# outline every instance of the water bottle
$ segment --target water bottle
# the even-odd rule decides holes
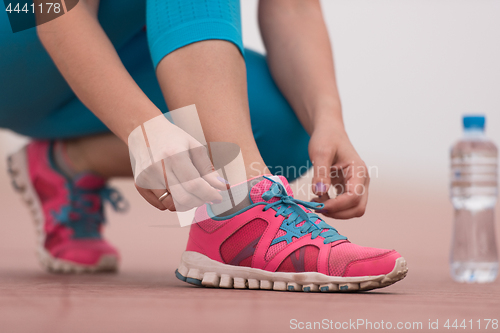
[[[495,216],[494,211],[497,198],[497,149],[493,142],[489,141],[485,135],[485,117],[478,115],[463,117],[464,135],[451,149],[451,183],[450,194],[452,203],[454,207],[454,227],[450,260],[451,275],[456,282],[483,283],[495,281],[498,271],[498,258],[495,235]]]

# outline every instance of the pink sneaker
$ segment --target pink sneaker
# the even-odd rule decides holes
[[[275,290],[332,292],[341,291],[368,290],[388,286],[404,278],[407,273],[406,261],[396,251],[364,247],[353,244],[308,209],[322,209],[322,204],[301,201],[293,198],[293,194],[285,178],[275,177],[256,178],[249,194],[251,205],[227,217],[216,217],[209,205],[200,206],[196,212],[194,223],[191,227],[187,248],[183,255],[176,275],[180,280],[193,284],[209,287],[262,289]]]
[[[111,202],[115,210],[122,210],[124,201],[118,192],[105,186],[105,179],[90,173],[83,173],[71,180],[64,176],[57,169],[52,158],[53,143],[46,141],[33,141],[18,152],[10,156],[8,160],[9,172],[14,187],[22,196],[24,200],[28,205],[34,218],[37,232],[37,253],[42,266],[49,271],[66,273],[77,272],[115,271],[118,267],[119,257],[117,250],[102,238],[101,234],[104,221],[103,210],[103,199]]]

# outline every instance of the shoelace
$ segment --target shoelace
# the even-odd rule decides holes
[[[273,182],[269,190],[265,192],[262,196],[264,200],[268,201],[275,197],[280,199],[275,202],[270,203],[263,208],[263,210],[273,209],[276,211],[275,218],[279,215],[287,217],[283,222],[280,228],[288,233],[285,235],[274,239],[271,246],[285,240],[289,243],[293,241],[292,237],[300,238],[306,234],[311,233],[311,240],[319,236],[324,237],[324,245],[339,240],[346,240],[347,237],[340,235],[336,229],[326,223],[315,213],[307,213],[300,205],[313,210],[323,209],[324,205],[320,203],[308,202],[296,199],[288,195],[284,187],[271,179],[264,177]],[[304,221],[304,223],[299,229],[297,225]],[[318,220],[320,220],[319,224],[314,223]]]
[[[58,222],[67,226],[73,229],[75,233],[74,238],[100,238],[100,227],[105,221],[103,213],[103,207],[105,202],[109,202],[115,211],[122,212],[128,210],[128,203],[118,191],[107,186],[100,189],[92,190],[83,189],[77,186],[70,186],[70,203],[62,208],[59,214],[53,212],[54,217]],[[95,201],[99,200],[103,203],[100,204]]]

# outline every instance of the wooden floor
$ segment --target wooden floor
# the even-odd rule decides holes
[[[132,210],[123,216],[110,211],[106,235],[120,249],[123,258],[120,273],[110,275],[78,276],[51,275],[41,270],[34,256],[34,230],[28,212],[10,188],[7,177],[0,175],[0,332],[232,332],[288,332],[315,322],[335,327],[336,323],[352,330],[351,323],[359,323],[358,331],[370,331],[369,327],[403,326],[416,328],[408,331],[428,332],[429,323],[438,321],[439,331],[449,331],[442,326],[450,319],[450,325],[458,318],[458,326],[464,319],[469,327],[458,331],[476,332],[485,331],[486,319],[500,319],[500,282],[480,286],[453,283],[449,276],[447,259],[451,232],[451,210],[445,188],[429,193],[416,186],[410,190],[401,184],[392,186],[379,180],[372,181],[369,209],[363,218],[349,221],[329,221],[354,242],[363,245],[397,249],[408,261],[409,271],[407,278],[390,287],[371,292],[343,294],[315,294],[311,293],[206,289],[192,286],[175,279],[174,272],[186,242],[188,229],[177,227],[174,216],[151,209],[138,195],[129,181],[114,182],[132,202]],[[481,330],[477,330],[477,320],[481,320]],[[474,325],[473,331],[469,328],[471,318]]]

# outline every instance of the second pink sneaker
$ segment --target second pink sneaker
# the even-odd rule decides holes
[[[196,212],[195,220],[191,227],[188,244],[176,273],[177,278],[189,283],[209,287],[329,292],[365,290],[386,287],[404,278],[407,273],[407,265],[405,260],[397,251],[364,247],[353,244],[309,209],[322,209],[322,204],[301,201],[294,198],[291,189],[284,177],[271,176],[254,179],[249,195],[250,205],[228,216],[215,216],[210,205],[201,206]]]
[[[111,202],[116,211],[123,209],[125,202],[118,192],[107,187],[105,179],[91,173],[83,173],[72,179],[67,178],[58,170],[52,158],[53,143],[46,141],[33,141],[18,152],[10,156],[8,160],[9,173],[14,187],[21,195],[29,207],[34,218],[37,232],[37,253],[42,266],[49,271],[71,273],[106,271],[114,271],[118,268],[119,256],[117,250],[102,238],[102,226],[104,222],[103,205],[104,200]]]

